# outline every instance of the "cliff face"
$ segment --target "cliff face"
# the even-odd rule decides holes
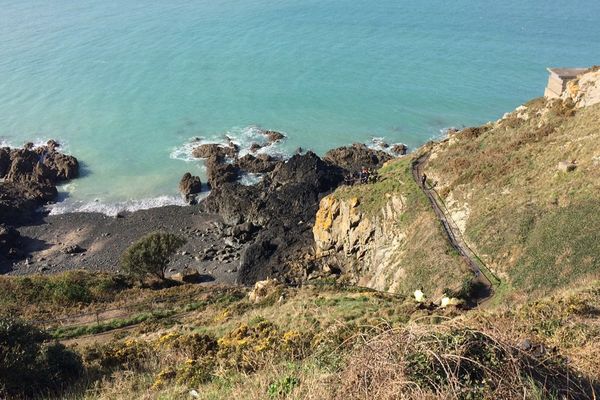
[[[444,287],[458,287],[469,274],[459,259],[451,250],[444,237],[440,226],[423,195],[410,175],[410,158],[404,158],[387,164],[380,170],[381,180],[376,183],[342,187],[321,200],[313,229],[313,237],[315,241],[315,253],[324,269],[339,270],[355,284],[379,290],[407,294],[422,286],[428,295],[440,294]]]
[[[398,264],[396,259],[405,235],[398,224],[398,220],[405,209],[406,200],[400,195],[389,195],[384,207],[376,214],[372,216],[367,215],[361,211],[359,198],[355,197],[345,200],[336,199],[334,195],[330,195],[322,199],[313,230],[316,247],[316,256],[325,258],[332,256],[338,265],[342,265],[345,272],[351,272],[360,285],[380,290],[397,291],[398,281],[403,274],[402,269]]]

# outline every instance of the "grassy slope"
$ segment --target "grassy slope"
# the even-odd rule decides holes
[[[333,195],[340,200],[358,197],[360,210],[368,216],[377,215],[383,209],[390,195],[400,195],[405,201],[406,210],[397,221],[399,229],[406,237],[401,246],[395,250],[393,262],[405,271],[402,278],[396,281],[396,292],[406,295],[411,294],[416,288],[423,287],[426,294],[441,295],[444,288],[458,289],[466,281],[471,279],[471,274],[460,257],[448,243],[444,235],[441,224],[437,220],[426,197],[415,183],[411,173],[411,157],[406,157],[388,163],[379,171],[380,179],[375,183],[338,188]],[[394,271],[389,271],[390,275],[389,281],[393,280]]]
[[[477,129],[468,129],[434,147],[435,154],[427,166],[427,173],[437,178],[441,194],[471,209],[466,226],[466,235],[490,267],[505,277],[507,285],[502,289],[503,293],[517,296],[526,294],[540,296],[558,288],[575,285],[600,275],[600,204],[597,199],[600,188],[600,109],[598,105],[575,111],[559,104],[550,106],[541,98],[527,104],[529,120],[519,119],[514,112],[500,122]],[[559,172],[556,165],[563,160],[576,160],[578,167],[574,172],[567,173]]]
[[[157,321],[146,321],[125,331],[120,331],[109,341],[102,335],[96,336],[101,344],[94,344],[94,337],[81,337],[69,341],[83,356],[89,371],[89,380],[62,398],[79,399],[176,399],[188,397],[189,390],[196,389],[202,399],[276,399],[397,398],[398,389],[408,398],[524,398],[552,398],[543,388],[549,372],[552,382],[564,372],[598,385],[600,378],[600,363],[596,356],[600,349],[600,285],[596,283],[576,291],[559,293],[555,296],[506,310],[461,313],[455,310],[422,311],[411,300],[356,288],[324,285],[307,286],[302,288],[276,288],[259,304],[250,303],[243,288],[205,287],[190,285],[158,290],[133,288],[110,291],[119,298],[168,299],[169,309],[184,308],[192,296],[198,301],[184,313]],[[54,301],[47,309],[64,310],[75,319],[100,307],[97,303],[74,303],[63,299]],[[516,347],[525,337],[550,349],[538,358],[519,351]],[[453,382],[436,362],[452,363],[461,358],[463,367],[454,372],[473,375]],[[42,299],[33,299],[19,308],[22,315],[35,315]],[[104,301],[102,309],[122,307],[122,301]],[[84,286],[96,287],[94,276],[88,276]],[[541,375],[533,377],[528,371],[532,364]],[[483,370],[469,359],[486,363]],[[484,381],[472,377],[484,374]]]

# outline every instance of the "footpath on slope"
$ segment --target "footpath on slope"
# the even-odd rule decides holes
[[[462,236],[460,230],[449,214],[449,213],[441,198],[435,189],[431,187],[427,187],[427,183],[423,184],[421,178],[423,175],[423,165],[428,159],[431,153],[427,152],[412,162],[412,174],[415,181],[427,197],[437,217],[441,223],[445,234],[452,247],[459,253],[469,268],[474,274],[473,283],[477,289],[472,300],[479,305],[490,299],[494,294],[494,284],[499,284],[500,280],[490,271],[469,247]]]

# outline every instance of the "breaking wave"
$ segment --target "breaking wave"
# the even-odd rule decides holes
[[[170,158],[189,162],[198,161],[199,159],[194,157],[192,153],[194,148],[203,144],[220,144],[226,147],[230,141],[240,147],[239,156],[242,157],[251,152],[250,149],[253,144],[257,144],[262,147],[254,153],[257,154],[267,154],[284,158],[288,158],[289,154],[282,146],[282,141],[271,143],[264,133],[265,130],[257,126],[249,126],[242,128],[233,128],[223,134],[217,134],[206,137],[192,137],[184,144],[173,149],[170,154]]]
[[[99,200],[89,202],[72,200],[67,198],[57,203],[46,206],[45,209],[52,215],[56,215],[81,212],[92,213],[98,213],[110,216],[116,216],[120,213],[125,212],[130,212],[172,205],[181,206],[187,205],[181,196],[174,196],[164,195],[156,197],[144,199],[123,201],[119,202],[104,202]],[[208,192],[200,194],[203,198],[207,196]]]

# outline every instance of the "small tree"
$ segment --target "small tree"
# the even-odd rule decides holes
[[[129,274],[140,279],[148,275],[152,275],[164,280],[168,262],[170,257],[185,243],[185,240],[176,235],[162,232],[154,232],[143,237],[134,243],[124,252],[121,262],[122,268]]]

